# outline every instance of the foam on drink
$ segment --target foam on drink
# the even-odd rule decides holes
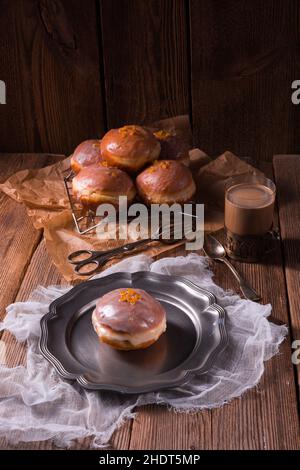
[[[243,182],[232,186],[226,191],[225,202],[225,225],[228,230],[233,233],[241,236],[252,235],[262,235],[269,231],[272,227],[275,196],[274,191],[268,187],[258,182]]]

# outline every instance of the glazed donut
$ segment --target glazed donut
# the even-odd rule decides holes
[[[110,203],[117,207],[119,203],[119,196],[127,196],[129,204],[134,199],[136,192],[134,185],[130,177],[123,171],[117,168],[108,168],[100,166],[98,167],[91,166],[83,169],[74,177],[72,182],[73,196],[84,206],[94,208],[103,203]]]
[[[154,136],[157,138],[161,145],[160,159],[165,160],[175,160],[179,161],[189,167],[190,160],[189,155],[190,146],[188,142],[175,133],[177,131],[167,130],[162,129],[154,132]]]
[[[100,140],[93,139],[91,140],[87,140],[78,145],[74,151],[71,160],[71,167],[73,171],[77,174],[82,169],[91,165],[102,165],[102,160],[100,146]]]
[[[108,344],[114,348],[123,350],[142,349],[146,348],[158,340],[166,329],[166,313],[162,305],[153,297],[145,291],[140,289],[124,288],[119,288],[108,293],[99,299],[93,312],[92,317],[93,326],[98,336],[100,341]]]
[[[101,142],[101,151],[103,158],[109,166],[116,166],[122,169],[133,172],[137,172],[147,164],[152,162],[158,158],[160,153],[160,143],[148,129],[135,125],[129,125],[116,129],[112,129],[106,133]]]
[[[146,204],[164,204],[183,203],[191,201],[196,191],[196,187],[191,172],[186,166],[179,162],[174,160],[159,160],[139,174],[136,180],[136,183],[139,195]]]

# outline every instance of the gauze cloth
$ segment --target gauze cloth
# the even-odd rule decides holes
[[[147,256],[141,255],[125,259],[95,277],[99,277],[120,271],[134,272],[147,270],[161,274],[182,276],[210,291],[216,296],[218,303],[226,309],[227,315],[226,323],[229,337],[228,345],[218,358],[209,372],[204,375],[194,376],[190,382],[179,388],[137,395],[125,395],[114,392],[84,390],[78,384],[74,385],[63,380],[40,354],[38,345],[40,334],[40,318],[48,312],[49,304],[70,289],[56,286],[39,287],[27,302],[18,302],[8,306],[6,318],[0,325],[0,330],[8,330],[21,342],[27,341],[27,355],[26,364],[11,368],[5,366],[5,343],[0,344],[1,361],[0,378],[0,435],[4,436],[14,445],[21,441],[29,442],[52,439],[55,445],[62,447],[72,447],[73,440],[90,437],[90,446],[94,448],[104,447],[108,444],[113,432],[127,419],[134,418],[137,406],[156,403],[167,405],[181,411],[208,409],[221,406],[240,396],[258,383],[264,371],[264,361],[268,360],[278,352],[279,346],[287,333],[287,327],[274,325],[267,319],[271,312],[271,305],[261,305],[225,291],[213,282],[207,258],[194,254],[183,257],[165,258],[154,262]]]

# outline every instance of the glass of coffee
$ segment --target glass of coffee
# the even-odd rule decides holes
[[[273,224],[274,207],[276,192],[276,188],[273,182],[269,179],[261,175],[250,174],[246,174],[230,178],[227,183],[225,189],[225,220],[226,242],[226,250],[229,257],[242,261],[253,262],[259,261],[266,253],[270,251],[274,237],[272,230]]]

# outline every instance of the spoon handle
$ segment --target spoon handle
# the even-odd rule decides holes
[[[244,297],[250,300],[255,301],[259,301],[261,298],[258,294],[247,282],[237,271],[231,263],[225,258],[221,258],[220,261],[227,265],[239,283],[241,292],[243,293]]]

